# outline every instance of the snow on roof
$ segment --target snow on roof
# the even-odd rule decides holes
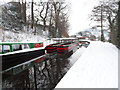
[[[78,39],[76,38],[51,38],[54,40],[67,40],[74,39]]]
[[[36,41],[31,41],[33,40],[29,41],[25,41],[17,42],[13,41],[15,42],[11,41],[13,42],[7,42],[9,41],[6,42],[0,41],[0,44],[11,44],[9,43],[14,44],[23,44],[27,43],[25,44],[30,43],[42,43],[46,40]]]
[[[113,45],[109,43],[105,43],[98,41],[94,42],[91,42],[90,46],[89,46],[83,54],[73,66],[61,80],[56,87],[57,88],[118,88],[118,49]]]
[[[30,52],[32,51],[44,49],[44,47],[39,47],[41,48],[35,48],[29,49],[25,49],[12,52],[9,52],[4,54],[0,54],[0,57],[2,55],[6,55],[19,53]]]

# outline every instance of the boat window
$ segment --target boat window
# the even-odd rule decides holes
[[[22,44],[22,49],[30,49],[30,46],[27,44]]]
[[[2,53],[2,45],[0,45],[0,53]]]
[[[10,52],[10,45],[3,45],[2,48],[2,52],[5,53]]]
[[[13,51],[21,50],[21,48],[20,44],[15,44],[17,45],[12,45]]]

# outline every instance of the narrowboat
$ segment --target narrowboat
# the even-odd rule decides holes
[[[8,69],[12,67],[23,63],[34,59],[40,57],[45,54],[45,51],[43,47],[43,43],[1,43],[0,46],[1,46],[0,53],[1,51],[0,58],[2,58],[2,70],[4,70]]]
[[[87,48],[89,46],[90,42],[89,40],[80,40],[79,42],[79,46],[82,47],[83,46]]]
[[[58,45],[57,52],[58,55],[63,54],[67,54],[67,53],[76,51],[78,47],[78,43],[74,42],[71,42],[63,44],[59,46]]]
[[[61,43],[54,43],[56,44],[51,44],[45,47],[46,52],[47,54],[56,53],[57,52],[57,48],[60,44],[61,46]]]
[[[18,51],[27,49],[38,48],[43,47],[43,42],[32,43],[28,43],[14,42],[9,43],[11,42],[6,43],[8,42],[3,42],[1,43],[0,44],[0,54],[5,54],[6,53]]]

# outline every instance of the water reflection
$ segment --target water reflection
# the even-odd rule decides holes
[[[14,75],[15,76],[9,75],[7,75],[3,74],[2,77],[2,84],[3,90],[7,88],[22,88],[20,87],[25,88],[29,88],[29,78],[28,74],[29,76],[29,72],[30,71],[26,70],[24,71],[20,74]]]
[[[73,54],[71,53],[68,54],[64,56],[62,56],[52,59],[47,59],[44,61],[40,63],[35,65],[32,67],[16,75],[3,75],[2,82],[3,90],[6,88],[15,88],[15,90],[19,89],[22,90],[26,88],[26,89],[28,88],[32,90],[41,90],[45,88],[49,89],[50,90],[54,89],[55,85],[56,86],[63,76],[64,76],[71,66],[70,65],[70,59],[69,61],[68,57]]]

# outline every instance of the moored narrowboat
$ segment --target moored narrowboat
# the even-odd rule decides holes
[[[48,54],[52,53],[56,53],[57,52],[57,48],[60,44],[61,46],[61,43],[54,43],[56,44],[51,44],[45,47],[46,53]]]
[[[60,45],[57,49],[57,53],[58,55],[63,54],[69,53],[70,52],[74,52],[76,49],[77,51],[78,43],[72,42],[69,43],[67,43]]]
[[[4,54],[12,52],[19,51],[27,49],[39,48],[43,47],[43,42],[32,43],[28,43],[16,42],[3,42],[1,43],[0,44],[0,54]]]
[[[21,64],[34,59],[42,56],[46,53],[45,52],[43,45],[43,42],[39,43],[18,43],[20,42],[16,43],[11,43],[13,42],[9,43],[11,42],[7,43],[1,43],[0,46],[0,58],[2,58],[2,70],[5,70],[17,65]]]

